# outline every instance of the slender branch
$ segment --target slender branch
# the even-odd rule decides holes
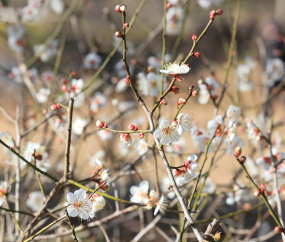
[[[189,99],[192,95],[192,91],[194,87],[194,85],[192,85],[191,87],[190,85],[189,92],[189,93],[186,99],[186,102],[181,105],[177,110],[173,120],[175,120],[177,117],[182,108],[185,106]]]
[[[41,191],[44,198],[45,198],[45,194],[42,183],[39,176],[38,171],[35,170],[35,172],[39,185]],[[34,157],[35,167],[36,165],[36,151],[34,148],[34,152],[33,155],[34,153]]]
[[[65,215],[70,225],[72,232],[74,241],[78,242],[78,240],[76,236],[74,225],[73,226],[70,220],[69,215],[68,215],[66,207],[65,208]]]
[[[69,172],[70,158],[70,152],[71,138],[72,126],[72,122],[73,108],[74,100],[72,97],[69,102],[69,106],[67,110],[68,114],[68,124],[67,131],[68,133],[66,138],[65,155],[65,162],[64,177],[65,181],[69,178],[70,170]]]
[[[127,130],[129,131],[120,131],[109,128],[99,128],[97,129],[98,131],[102,130],[106,130],[116,133],[142,133],[140,132],[145,133],[149,133],[152,131],[148,130],[143,130],[131,131]]]
[[[1,207],[0,206],[0,210],[4,210],[8,212],[10,212],[22,214],[28,215],[34,217],[34,215],[33,214],[22,211],[19,211],[5,208]]]

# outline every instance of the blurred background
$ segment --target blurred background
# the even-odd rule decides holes
[[[129,124],[134,123],[144,130],[148,128],[146,116],[136,101],[131,89],[123,83],[126,73],[122,64],[122,45],[111,56],[110,53],[119,42],[114,33],[122,30],[121,14],[115,12],[115,5],[127,4],[127,14],[126,21],[130,23],[131,18],[141,4],[139,0],[118,1],[114,0],[72,1],[51,0],[41,1],[2,1],[0,12],[0,104],[15,118],[17,105],[20,109],[20,129],[22,134],[51,114],[50,106],[56,100],[66,104],[69,97],[62,87],[71,79],[71,72],[75,79],[82,79],[85,87],[82,97],[77,96],[75,101],[74,120],[78,120],[74,127],[78,132],[73,133],[71,150],[72,178],[78,180],[92,176],[96,157],[105,161],[109,170],[110,188],[109,194],[117,193],[119,198],[130,200],[130,186],[139,185],[142,180],[148,180],[150,190],[155,189],[154,168],[154,158],[151,149],[141,155],[135,147],[139,137],[133,135],[133,145],[123,148],[118,134],[97,132],[95,123],[98,119],[104,121],[116,130],[126,130]],[[243,0],[238,24],[232,64],[228,80],[229,85],[218,114],[224,115],[230,104],[238,104],[242,111],[242,118],[249,118],[257,121],[261,130],[267,131],[269,117],[273,116],[275,127],[274,134],[281,143],[280,149],[284,148],[282,141],[284,134],[284,91],[279,87],[284,74],[285,49],[284,44],[284,18],[285,4],[284,0],[267,1],[263,0]],[[220,95],[221,86],[224,81],[233,24],[237,8],[237,0],[171,0],[172,5],[167,14],[166,47],[167,58],[165,62],[181,61],[187,56],[193,44],[192,34],[199,36],[209,21],[209,11],[223,9],[223,14],[217,17],[195,49],[201,53],[202,58],[191,58],[187,63],[191,65],[191,70],[179,86],[182,92],[177,95],[170,93],[168,97],[169,104],[162,107],[161,117],[170,120],[175,113],[178,98],[187,96],[188,89],[192,84],[199,91],[198,80],[210,77],[221,85],[215,94]],[[164,0],[146,0],[127,36],[127,60],[130,65],[133,79],[141,93],[139,73],[151,71],[159,75],[162,48],[163,8]],[[248,182],[240,170],[240,165],[226,152],[227,146],[222,146],[216,158],[210,177],[211,183],[222,196],[212,196],[204,203],[209,205],[216,201],[215,212],[220,216],[258,203],[247,189],[240,201],[230,205],[225,202],[226,193],[238,181],[248,186]],[[53,117],[50,123],[46,123],[22,138],[20,148],[21,154],[29,141],[39,143],[45,147],[50,165],[48,172],[59,178],[63,173],[65,138],[65,114],[63,110]],[[110,221],[104,227],[111,241],[130,241],[155,218],[152,212],[141,209]],[[225,241],[244,241],[246,233],[256,224],[258,212],[254,211],[225,220],[221,230],[227,234]],[[169,213],[157,223],[158,229],[154,228],[139,241],[175,241],[175,230],[179,231],[181,222],[183,218],[174,213]],[[214,108],[211,102],[201,103],[199,97],[192,97],[182,111],[193,115],[193,124],[206,133],[208,121],[214,118]],[[167,150],[169,161],[172,166],[180,166],[190,154],[200,154],[200,150],[193,140],[193,133],[183,135],[184,140],[178,146],[173,145]],[[244,141],[243,154],[251,158],[256,169],[262,174],[263,170],[255,164],[257,158],[264,155],[265,150],[262,145],[257,146],[249,140],[244,125],[240,124],[236,131]],[[35,175],[29,174],[21,179],[21,210],[32,210],[25,204],[30,192],[39,190]],[[0,180],[10,180],[14,177],[12,159],[8,154],[0,152],[1,163]],[[81,241],[105,241],[105,237],[99,227],[77,233]],[[268,233],[275,228],[273,219],[267,218],[252,235],[254,239]],[[0,131],[10,133],[14,140],[16,135],[15,125],[1,113],[0,124]],[[250,87],[243,90],[237,84],[241,79],[237,68],[241,65],[251,66],[245,74]],[[108,200],[105,207],[98,215],[98,219],[103,218],[115,211],[115,202]],[[163,162],[157,153],[160,186],[164,186],[162,181],[167,175]],[[55,196],[49,207],[53,208],[65,201],[65,193],[61,192]],[[147,106],[151,107],[158,96],[143,95]],[[21,74],[22,63],[26,64],[31,86]],[[54,185],[43,176],[42,178],[47,195]],[[209,210],[203,210],[195,219],[209,218]],[[281,235],[276,235],[267,239],[251,241],[281,241]],[[118,178],[117,174],[129,163],[135,164]],[[279,62],[269,70],[268,61],[277,58]],[[261,106],[269,95],[278,92],[266,105]],[[149,148],[153,147],[153,140],[150,136],[146,140]],[[190,229],[186,235],[188,241],[194,241]],[[8,200],[13,205],[13,185]],[[184,195],[188,197],[192,190],[189,184]],[[258,214],[265,215],[267,210],[263,207]],[[98,68],[107,60],[107,64],[102,71]],[[62,241],[71,241],[71,237],[65,236]],[[203,232],[206,228],[207,224],[199,225]],[[171,82],[171,77],[166,76],[166,83]],[[120,210],[128,206],[119,204]],[[75,227],[80,224],[74,218]],[[55,238],[48,241],[61,241]],[[5,241],[14,241],[10,237]],[[281,174],[281,185],[284,178]],[[175,205],[176,211],[181,209]],[[92,181],[89,187],[94,187]]]

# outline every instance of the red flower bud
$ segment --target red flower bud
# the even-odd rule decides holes
[[[218,9],[217,11],[216,9],[216,15],[220,15],[224,12],[223,11],[222,9]]]
[[[254,193],[254,196],[257,197],[261,195],[261,191],[260,190],[256,190]]]
[[[276,226],[275,228],[275,232],[278,233],[282,233],[283,231],[281,227],[280,226]]]
[[[55,104],[51,106],[51,108],[53,111],[58,110],[62,107],[58,104]]]
[[[128,73],[127,77],[130,81],[131,77]]]
[[[182,105],[186,103],[187,99],[186,101],[186,98],[180,98],[177,102],[177,108],[178,108]]]
[[[261,192],[267,191],[266,190],[266,186],[262,183],[261,185],[260,183],[260,187],[259,185]]]
[[[168,99],[164,98],[160,101],[161,106],[162,105],[167,105],[168,103]]]
[[[139,137],[140,139],[144,138],[144,133],[142,131],[140,134],[139,132]]]
[[[167,9],[168,9],[173,6],[172,5],[171,3],[167,3],[166,8]]]
[[[36,155],[36,159],[40,161],[43,159],[42,156],[43,155]]]
[[[235,150],[235,154],[233,154],[237,157],[239,157],[241,155],[241,151],[242,151],[240,147],[236,147]]]
[[[69,79],[63,78],[61,81],[63,85],[67,85],[69,81],[67,80]]]
[[[123,35],[122,34],[120,31],[117,31],[115,34],[116,37],[118,38],[122,38]]]
[[[128,127],[129,129],[133,131],[137,131],[138,129],[138,127],[133,124],[130,124]]]
[[[77,73],[76,71],[72,71],[71,74],[72,77],[74,77],[78,74]]]
[[[214,20],[213,19],[215,18],[216,14],[216,13],[214,10],[210,12],[210,19]]]
[[[197,58],[201,58],[201,56],[200,52],[195,52],[193,55]]]
[[[240,162],[243,164],[246,162],[246,158],[247,157],[243,156],[240,158]]]
[[[195,41],[196,41],[198,37],[196,37],[198,36],[194,34],[192,37],[192,40]]]
[[[122,6],[118,5],[115,7],[115,9],[116,11],[120,13],[121,13],[120,7]]]
[[[99,128],[107,128],[108,127],[106,123],[102,121],[98,120],[96,122],[96,126]]]
[[[130,85],[130,79],[126,78],[125,77],[124,82],[128,85]]]
[[[177,76],[176,79],[177,81],[182,82],[184,81],[184,77],[182,76]]]
[[[62,87],[62,91],[67,92],[68,92],[68,88],[67,85],[63,85]]]
[[[130,28],[129,27],[129,23],[125,23],[124,25],[124,29]]]
[[[194,90],[193,92],[192,90],[192,96],[198,96],[199,95],[199,91],[198,90]]]
[[[9,78],[14,78],[14,75],[11,71],[8,75]]]
[[[178,86],[174,86],[171,88],[171,92],[175,94],[177,94],[181,92],[181,90]]]

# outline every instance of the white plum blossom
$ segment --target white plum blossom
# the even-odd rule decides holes
[[[253,89],[253,82],[250,80],[251,68],[250,66],[246,64],[247,65],[242,64],[237,66],[237,74],[239,81],[239,89],[241,92],[245,92],[250,91]]]
[[[100,195],[95,193],[96,194],[92,195],[91,202],[92,200],[92,211],[95,213],[103,209],[106,204],[106,201],[104,197]]]
[[[84,85],[84,83],[82,79],[72,79],[71,82],[71,92],[76,93],[80,93]]]
[[[216,185],[212,180],[208,177],[206,181],[202,190],[202,192],[210,194],[213,194],[214,193],[217,186]]]
[[[269,87],[273,87],[276,82],[281,80],[284,77],[285,73],[285,67],[284,63],[281,59],[277,58],[275,58],[267,60],[266,64],[265,71],[267,75],[267,84]]]
[[[231,192],[227,193],[227,197],[226,202],[228,205],[232,205],[237,202],[239,202],[242,197],[243,191],[242,187],[243,188],[244,186],[240,183],[237,182],[234,186],[233,188],[233,192]]]
[[[120,153],[122,156],[126,156],[131,152],[131,148],[130,146],[126,146],[121,142],[118,143],[118,148]]]
[[[147,142],[142,139],[140,139],[135,145],[135,147],[139,155],[141,155],[146,154],[148,150],[148,146]]]
[[[158,211],[163,215],[165,215],[165,211],[167,208],[168,202],[165,198],[164,195],[162,195],[160,200],[158,200],[160,201],[156,203],[156,208],[154,212],[154,215],[157,215]]]
[[[203,134],[198,135],[196,139],[197,142],[199,147],[200,151],[204,152],[209,142],[212,137],[211,135],[205,133],[201,133]],[[218,139],[215,137],[212,141],[209,147],[208,152],[209,153],[213,152],[213,151],[217,144]]]
[[[33,7],[32,5],[29,5],[25,6],[22,10],[22,19],[25,21],[32,21],[38,16],[39,12],[39,8]]]
[[[37,191],[33,192],[29,194],[29,198],[27,199],[26,204],[33,212],[37,212],[43,205],[44,198],[42,192],[40,191]]]
[[[187,161],[183,164],[185,168],[188,172],[190,176],[191,177],[196,178],[197,176],[197,175],[196,171],[198,167],[198,163],[194,161],[198,160],[196,155],[191,155],[187,157]]]
[[[185,150],[186,146],[186,141],[182,136],[181,139],[179,141],[172,143],[168,146],[166,147],[166,151],[173,154],[174,155],[178,155],[180,154]]]
[[[10,36],[8,39],[8,44],[11,50],[12,50],[17,53],[23,53],[24,49],[24,47],[23,42],[13,36]]]
[[[226,115],[229,119],[229,125],[228,123],[229,128],[232,124],[238,124],[239,120],[238,121],[240,114],[241,116],[241,111],[239,107],[232,105],[231,104],[227,110]]]
[[[84,129],[88,123],[87,120],[79,117],[77,117],[73,123],[72,126],[72,132],[77,135],[81,135],[84,130]]]
[[[41,77],[42,81],[43,81],[47,84],[51,83],[51,81],[52,81],[54,77],[54,73],[51,71],[46,71],[42,73]]]
[[[41,103],[45,103],[47,101],[48,97],[49,96],[51,92],[50,89],[42,88],[41,88],[37,94],[36,92],[36,97],[38,102]]]
[[[118,111],[122,112],[126,112],[128,110],[133,109],[136,105],[137,107],[137,102],[131,101],[121,101],[123,102],[119,102],[116,107],[117,107]]]
[[[64,2],[61,0],[50,0],[50,8],[57,14],[61,14],[63,12],[64,8]]]
[[[161,66],[162,57],[160,53],[159,55],[156,56],[152,56],[147,59],[148,65],[149,66],[157,68],[160,68]],[[171,59],[171,54],[165,54],[165,56],[164,63],[168,63]]]
[[[246,156],[246,163],[245,161],[244,165],[251,175],[253,177],[255,177],[259,175],[259,170],[257,164],[248,156]]]
[[[213,135],[217,127],[217,125],[223,125],[223,116],[219,115],[218,115],[212,120],[208,121],[207,125],[209,130],[209,135]]]
[[[102,140],[107,140],[112,138],[113,136],[113,132],[112,132],[108,130],[100,130],[98,133],[98,134]]]
[[[84,67],[85,69],[97,71],[99,68],[101,64],[102,60],[102,58],[97,54],[93,52],[90,53],[85,57],[84,62]]]
[[[130,192],[132,196],[131,196],[130,200],[131,202],[140,203],[147,203],[149,200],[148,194],[149,186],[149,182],[145,180],[138,185],[140,186],[133,186],[130,188]]]
[[[7,188],[8,188],[7,183],[6,181],[1,181],[0,184],[0,207],[2,206],[6,198]]]
[[[41,61],[43,62],[47,62],[53,57],[57,54],[58,50],[58,46],[59,44],[58,40],[54,40],[49,46],[47,46],[44,44],[39,45],[35,45],[33,49],[34,49],[35,56],[36,55],[40,56]]]
[[[13,148],[14,146],[14,142],[12,137],[9,133],[5,132],[0,132],[0,140],[1,140],[9,146]],[[7,148],[3,146],[3,152],[7,154],[12,153]]]
[[[210,7],[212,0],[197,0],[197,2],[201,8],[206,9],[208,9]]]
[[[267,155],[263,157],[259,157],[256,161],[256,164],[262,166],[263,166],[264,169],[268,171],[271,167],[272,159],[270,154]],[[272,148],[272,153],[274,160],[274,162],[279,162],[280,160],[285,158],[285,153],[281,152],[277,152],[279,151],[275,148]],[[278,169],[277,170],[278,172]]]
[[[104,170],[105,166],[105,162],[102,160],[106,157],[106,153],[105,150],[100,150],[98,151],[91,157],[89,153],[87,153],[87,155],[89,159],[89,163],[90,167],[96,167],[97,169],[101,169],[103,168]]]
[[[161,185],[161,191],[164,192],[169,191],[169,189],[168,188],[172,186],[172,184],[168,176],[164,177],[163,177]],[[167,193],[167,197],[170,199],[172,199],[176,196],[174,191],[169,192]]]
[[[168,145],[172,142],[176,142],[179,141],[180,137],[180,136],[176,127],[172,126],[170,122],[166,120],[163,120],[160,124],[158,128],[159,129],[156,129],[153,135],[155,138],[159,139],[161,144],[164,145]]]
[[[151,190],[149,194],[150,200],[150,201],[154,201],[158,200],[159,196],[159,193],[157,191],[153,190]]]
[[[206,79],[205,77],[204,84],[202,80],[199,80],[198,83],[202,82],[202,84],[199,84],[200,91],[199,94],[199,98],[198,100],[200,104],[204,104],[208,103],[208,102],[210,98],[210,94],[212,94],[212,96],[219,87],[219,83],[215,81],[212,77],[207,77]]]
[[[180,168],[172,170],[173,175],[176,183],[178,186],[182,186],[184,184],[189,182],[190,180],[186,170],[182,168]]]
[[[151,72],[146,75],[142,72],[141,71],[138,75],[138,80],[137,80],[139,88],[143,95],[149,95],[153,97],[155,97],[160,93],[161,83],[161,76],[152,72]],[[165,84],[163,81],[163,89],[165,89]],[[165,79],[162,80],[165,81]]]
[[[25,34],[25,30],[22,24],[18,23],[19,24],[14,24],[7,27],[8,37],[12,36],[17,39],[21,39],[24,35]]]
[[[46,151],[46,150],[45,146],[44,146],[39,143],[34,143],[30,141],[27,144],[23,154],[23,157],[27,160],[32,163],[34,162],[34,150],[36,150],[35,155],[37,159],[36,160],[36,166],[40,169],[46,172],[51,165],[48,159],[48,154]],[[24,164],[26,164],[25,162]]]
[[[97,113],[98,112],[100,108],[104,108],[106,106],[107,102],[107,98],[103,93],[99,92],[97,92],[93,97],[91,100],[90,109],[93,113]]]
[[[123,78],[116,84],[115,91],[116,93],[120,93],[124,92],[128,89],[129,85],[126,84],[124,80],[126,79],[124,78]]]
[[[210,94],[208,90],[206,85],[199,85],[200,90],[199,93],[198,102],[201,104],[207,104],[210,98]]]
[[[230,141],[225,141],[227,147],[226,149],[226,153],[229,155],[233,155],[235,152],[235,148],[238,147],[242,147],[246,144],[245,143],[240,137],[236,136],[234,136],[234,138]]]
[[[119,61],[119,62],[115,64],[115,69],[119,78],[127,77],[127,72],[123,62],[121,61]],[[130,64],[129,65],[129,70],[131,75],[133,74],[134,70],[134,66]]]
[[[182,8],[180,7],[172,7],[167,11],[166,16],[166,34],[169,35],[177,35],[179,34],[182,27],[184,16],[184,12]]]
[[[179,62],[173,62],[175,63],[170,63],[166,65],[165,64],[164,70],[160,70],[160,72],[167,74],[185,74],[189,72],[190,71],[190,67],[189,66],[182,63],[179,64]]]
[[[192,125],[191,121],[193,120],[192,115],[191,115],[180,113],[177,118],[177,123],[178,127],[177,125],[179,135],[181,135],[186,132],[190,133],[191,131]]]
[[[132,139],[129,133],[121,133],[120,135],[120,139],[125,146],[130,146],[132,143]]]
[[[207,77],[207,79],[206,77],[204,81],[206,84],[207,88],[211,94],[214,94],[215,92],[219,87],[220,86],[218,82],[217,82],[211,77]]]
[[[92,209],[92,204],[91,199],[87,199],[86,196],[86,192],[85,190],[81,188],[82,189],[77,190],[73,193],[68,193],[67,196],[67,200],[69,204],[69,205],[67,208],[68,215],[71,217],[75,217],[79,216],[80,218],[84,220],[88,220],[89,218],[93,218],[95,217],[95,213]]]
[[[9,73],[9,77],[11,73],[11,78],[15,78],[14,79],[17,83],[21,83],[24,82],[22,76],[21,70],[17,67],[13,67],[10,74]],[[30,68],[32,69],[28,69],[26,72],[28,76],[31,81],[35,81],[38,77],[38,72],[36,68]]]

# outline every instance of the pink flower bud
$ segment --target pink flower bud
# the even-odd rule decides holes
[[[275,230],[276,233],[282,233],[283,231],[281,227],[280,226],[276,226],[274,230]]]
[[[63,78],[61,81],[63,85],[67,85],[69,81],[67,80],[69,79]]]
[[[139,137],[140,139],[144,138],[144,133],[142,131],[140,134],[139,132]]]
[[[130,28],[129,27],[129,23],[125,23],[124,25],[124,29]]]
[[[128,141],[132,138],[131,137],[129,133],[121,133],[120,136],[121,140]]]
[[[58,104],[55,104],[51,106],[51,110],[56,111],[54,110],[58,110],[62,107]]]
[[[192,37],[192,40],[195,41],[196,41],[198,37],[196,37],[198,36],[194,34]]]
[[[259,189],[254,192],[254,196],[257,197],[261,195],[261,191]]]
[[[193,92],[192,90],[192,96],[198,96],[199,95],[199,91],[198,90],[194,90]]]
[[[119,31],[118,30],[115,34],[116,37],[118,38],[122,38],[122,33]]]
[[[162,105],[167,105],[168,103],[168,99],[164,98],[160,101],[161,106]]]
[[[240,147],[236,147],[235,150],[235,154],[233,154],[237,157],[239,157],[241,155],[241,151],[242,151]]]
[[[125,77],[124,82],[128,85],[130,85],[130,79],[126,78]]]
[[[153,209],[152,208],[152,207],[151,203],[147,203],[146,205],[146,209],[149,210]]]
[[[133,124],[130,124],[128,127],[129,129],[133,131],[137,131],[138,129],[138,127]]]
[[[247,157],[243,156],[240,158],[240,162],[243,164],[246,162],[246,158]]]
[[[193,55],[197,58],[201,58],[201,56],[200,52],[195,52]]]
[[[72,77],[74,77],[78,74],[77,73],[76,71],[72,71],[71,74]]]
[[[67,92],[68,92],[68,88],[67,85],[63,85],[62,87],[62,91]]]
[[[118,5],[115,7],[115,9],[116,11],[120,13],[121,13],[120,7],[122,6]]]
[[[171,3],[167,3],[166,8],[167,9],[168,9],[173,6],[172,5]]]
[[[224,12],[223,11],[222,9],[218,9],[217,11],[216,9],[216,15],[220,15]]]
[[[147,72],[149,73],[154,71],[154,68],[150,66],[147,67]]]
[[[178,108],[182,105],[186,103],[187,99],[186,101],[186,98],[180,98],[177,102],[177,108]]]
[[[263,184],[259,184],[261,185],[259,186],[261,191],[262,192],[266,191],[266,187],[265,184],[261,183]]]
[[[40,161],[43,159],[42,155],[36,155],[36,157],[35,158]]]
[[[171,92],[175,94],[177,94],[181,92],[181,90],[178,86],[174,86],[171,88]]]
[[[210,19],[214,20],[213,19],[215,18],[216,14],[216,13],[214,10],[210,12]]]
[[[96,126],[99,128],[107,128],[108,127],[106,123],[102,121],[98,120],[96,122]]]
[[[182,76],[177,76],[176,79],[177,81],[182,82],[184,81],[184,77]]]

